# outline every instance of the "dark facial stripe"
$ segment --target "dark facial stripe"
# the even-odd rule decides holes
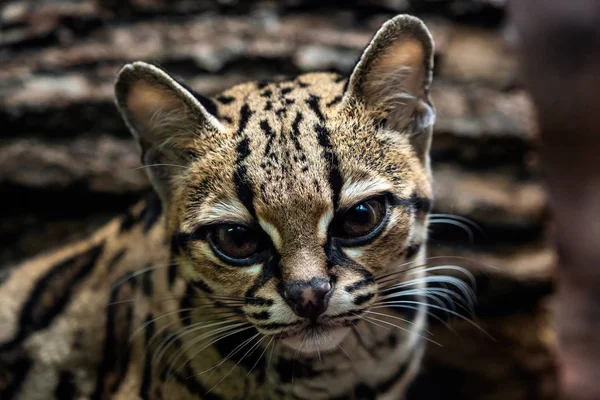
[[[419,251],[422,245],[422,243],[412,243],[407,247],[406,251],[406,253],[405,255],[406,259],[409,259],[415,256]]]
[[[0,353],[18,344],[34,332],[48,327],[56,317],[62,312],[76,291],[75,286],[91,273],[96,265],[97,260],[102,252],[104,244],[102,243],[70,258],[55,266],[38,280],[21,310],[18,324],[20,328],[13,339],[0,345]]]
[[[260,274],[255,280],[251,288],[247,291],[245,295],[247,304],[256,304],[256,302],[261,302],[264,300],[260,299],[253,300],[257,291],[268,282],[272,279],[281,277],[281,269],[279,263],[279,257],[275,254],[270,260],[264,263]],[[272,304],[273,302],[268,299],[264,299]]]
[[[409,198],[401,198],[396,196],[392,196],[392,205],[396,205],[401,206],[413,208],[416,212],[423,212],[427,213],[431,211],[433,204],[432,199],[423,197],[420,197],[414,194]]]
[[[141,383],[139,395],[142,400],[149,400],[149,392],[151,388],[152,374],[152,365],[151,358],[152,352],[148,348],[150,340],[154,334],[155,330],[153,319],[153,315],[149,315],[146,319],[144,325],[146,325],[145,332],[145,346],[146,346],[142,383]]]
[[[324,157],[328,163],[329,170],[328,179],[332,192],[332,199],[335,209],[338,210],[340,194],[343,184],[343,179],[339,167],[339,162],[330,140],[330,134],[326,127],[322,125],[316,125],[315,127],[319,144],[323,147],[323,151]]]
[[[263,312],[254,313],[250,313],[248,316],[253,319],[258,320],[269,320],[271,316],[271,314],[267,311],[261,311]]]
[[[122,260],[125,255],[127,251],[126,249],[122,249],[111,258],[107,263],[107,269],[109,272],[113,270],[116,265]]]
[[[360,295],[355,298],[353,302],[355,305],[359,306],[364,304],[371,300],[375,295],[375,293],[367,293],[369,294]]]
[[[62,371],[59,377],[59,381],[54,394],[56,399],[65,400],[74,399],[77,393],[76,386],[74,380],[74,375],[69,371]]]
[[[375,282],[374,278],[372,276],[368,276],[370,277],[365,278],[350,285],[348,285],[344,288],[347,292],[351,293],[358,290],[370,285],[374,284]]]
[[[274,304],[273,300],[264,298],[259,298],[253,297],[255,298],[247,298],[245,302],[249,305],[266,306],[270,306]]]
[[[245,159],[250,155],[249,141],[248,137],[244,137],[238,144],[237,149],[238,156],[236,162],[237,169],[234,172],[233,179],[237,194],[238,197],[242,203],[253,217],[256,219],[256,214],[254,206],[254,194],[247,176],[247,167],[243,164]]]
[[[325,122],[325,118],[320,108],[320,99],[319,97],[314,95],[310,95],[306,102],[311,110],[314,112],[321,122]]]

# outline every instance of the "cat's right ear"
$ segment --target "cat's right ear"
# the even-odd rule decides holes
[[[141,62],[125,65],[119,73],[115,86],[116,103],[123,118],[142,150],[142,162],[153,185],[165,204],[169,202],[173,181],[192,160],[198,147],[196,142],[207,134],[223,131],[223,127],[217,119],[207,111],[191,92],[178,83],[164,71],[152,65]]]

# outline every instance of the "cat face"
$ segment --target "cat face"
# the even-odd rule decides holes
[[[158,68],[139,62],[123,68],[116,87],[118,105],[135,138],[139,141],[150,178],[162,199],[173,240],[173,251],[181,275],[211,301],[233,309],[263,335],[274,335],[295,349],[326,350],[336,347],[356,320],[378,301],[387,272],[422,255],[431,196],[428,152],[434,113],[428,97],[432,63],[432,41],[424,25],[414,17],[400,16],[387,22],[368,45],[349,80],[334,74],[317,73],[302,75],[290,81],[245,83],[232,88],[210,100],[192,93]]]

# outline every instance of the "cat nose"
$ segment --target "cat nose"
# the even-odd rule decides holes
[[[329,278],[313,278],[309,281],[296,281],[291,283],[286,286],[283,292],[283,296],[286,301],[298,316],[315,320],[319,316],[324,313],[327,308],[329,300],[334,289],[333,284]]]

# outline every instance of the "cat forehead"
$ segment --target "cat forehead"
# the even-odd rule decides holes
[[[214,97],[219,119],[224,122],[232,139],[229,143],[230,161],[226,168],[233,179],[221,181],[221,185],[228,186],[226,197],[246,198],[245,208],[257,209],[253,212],[275,223],[282,211],[290,212],[296,209],[308,218],[326,212],[334,207],[332,188],[328,181],[330,165],[327,159],[331,145],[327,125],[331,117],[337,114],[337,107],[341,102],[345,79],[336,74],[315,73],[303,75],[291,81],[265,83],[261,82],[248,83],[236,86]],[[246,199],[251,194],[251,202]]]
[[[294,220],[301,220],[318,228],[339,206],[348,206],[364,197],[386,190],[409,196],[412,188],[418,185],[420,175],[417,160],[412,155],[408,142],[403,147],[401,137],[394,136],[394,143],[386,143],[385,136],[374,134],[375,126],[367,119],[360,120],[346,112],[341,105],[346,79],[334,73],[313,73],[300,76],[292,81],[273,82],[269,83],[253,82],[238,85],[214,97],[218,117],[227,127],[227,140],[207,157],[200,157],[198,173],[193,175],[190,194],[192,207],[187,214],[195,221],[199,217],[201,222],[212,222],[225,219],[250,222],[263,221],[279,228]],[[207,197],[200,207],[196,199]],[[228,211],[224,217],[220,217],[224,210]],[[356,114],[364,119],[364,113]]]

